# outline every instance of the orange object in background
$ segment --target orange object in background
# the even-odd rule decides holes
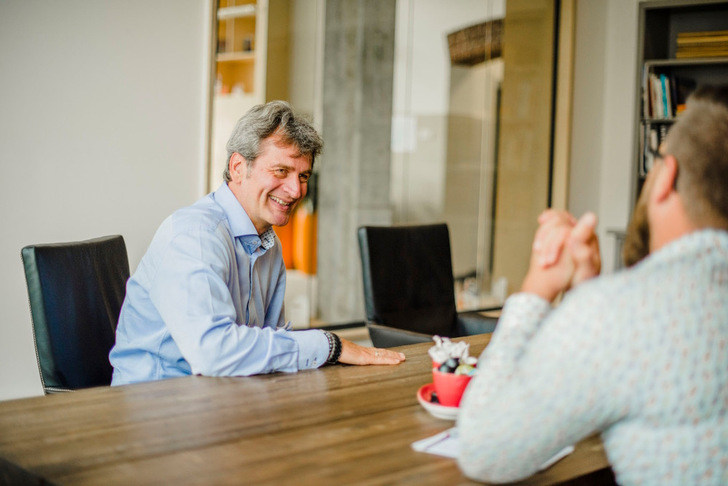
[[[290,270],[295,269],[309,275],[315,275],[317,270],[317,223],[316,200],[317,174],[313,173],[309,179],[307,196],[303,199],[289,219],[289,223],[282,227],[273,227],[281,242],[283,257],[286,269]]]
[[[292,269],[294,264],[293,259],[293,250],[294,246],[293,235],[293,219],[292,217],[288,224],[284,226],[274,226],[273,229],[281,242],[282,248],[282,255],[286,269]]]
[[[296,210],[293,216],[293,268],[310,275],[315,275],[317,266],[317,214],[311,210],[312,205],[308,204],[301,204]]]

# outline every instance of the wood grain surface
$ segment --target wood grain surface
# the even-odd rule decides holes
[[[401,347],[408,359],[400,365],[359,367],[339,365],[304,372],[239,378],[189,377],[118,387],[103,387],[56,395],[0,402],[0,484],[102,484],[106,485],[179,484],[469,484],[453,460],[413,451],[410,444],[451,427],[454,423],[433,417],[418,404],[416,394],[421,386],[431,381],[430,343]],[[575,453],[522,484],[552,484],[578,477],[609,466],[598,438],[592,437],[579,444]],[[489,335],[465,337],[471,344],[471,354],[478,356],[489,340]]]

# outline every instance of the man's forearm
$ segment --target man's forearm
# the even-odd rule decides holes
[[[519,293],[510,297],[507,301],[492,340],[479,359],[476,375],[469,385],[460,407],[461,411],[458,421],[458,427],[461,440],[461,452],[459,463],[464,472],[471,477],[483,480],[494,479],[507,472],[511,466],[499,460],[489,465],[489,461],[499,458],[504,449],[502,443],[513,440],[512,434],[519,429],[519,419],[508,412],[512,405],[503,401],[503,391],[518,386],[512,380],[518,369],[520,360],[551,308],[548,302],[531,294]],[[500,436],[491,424],[494,418],[501,430],[510,431]]]

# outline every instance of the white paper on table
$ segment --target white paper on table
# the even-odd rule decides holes
[[[424,452],[450,458],[457,458],[459,450],[459,442],[457,430],[455,427],[430,437],[415,442],[411,445],[414,450],[420,452]],[[574,446],[567,446],[549,459],[539,468],[539,471],[548,468],[574,451]]]
[[[451,458],[457,458],[459,450],[459,443],[456,428],[452,428],[435,435],[415,442],[411,445],[414,450],[420,452],[424,452]]]

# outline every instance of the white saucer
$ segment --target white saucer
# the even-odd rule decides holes
[[[459,411],[458,407],[445,406],[432,402],[432,394],[434,391],[434,386],[431,382],[430,384],[424,385],[418,390],[417,397],[420,404],[432,415],[438,418],[448,420],[456,420]]]

